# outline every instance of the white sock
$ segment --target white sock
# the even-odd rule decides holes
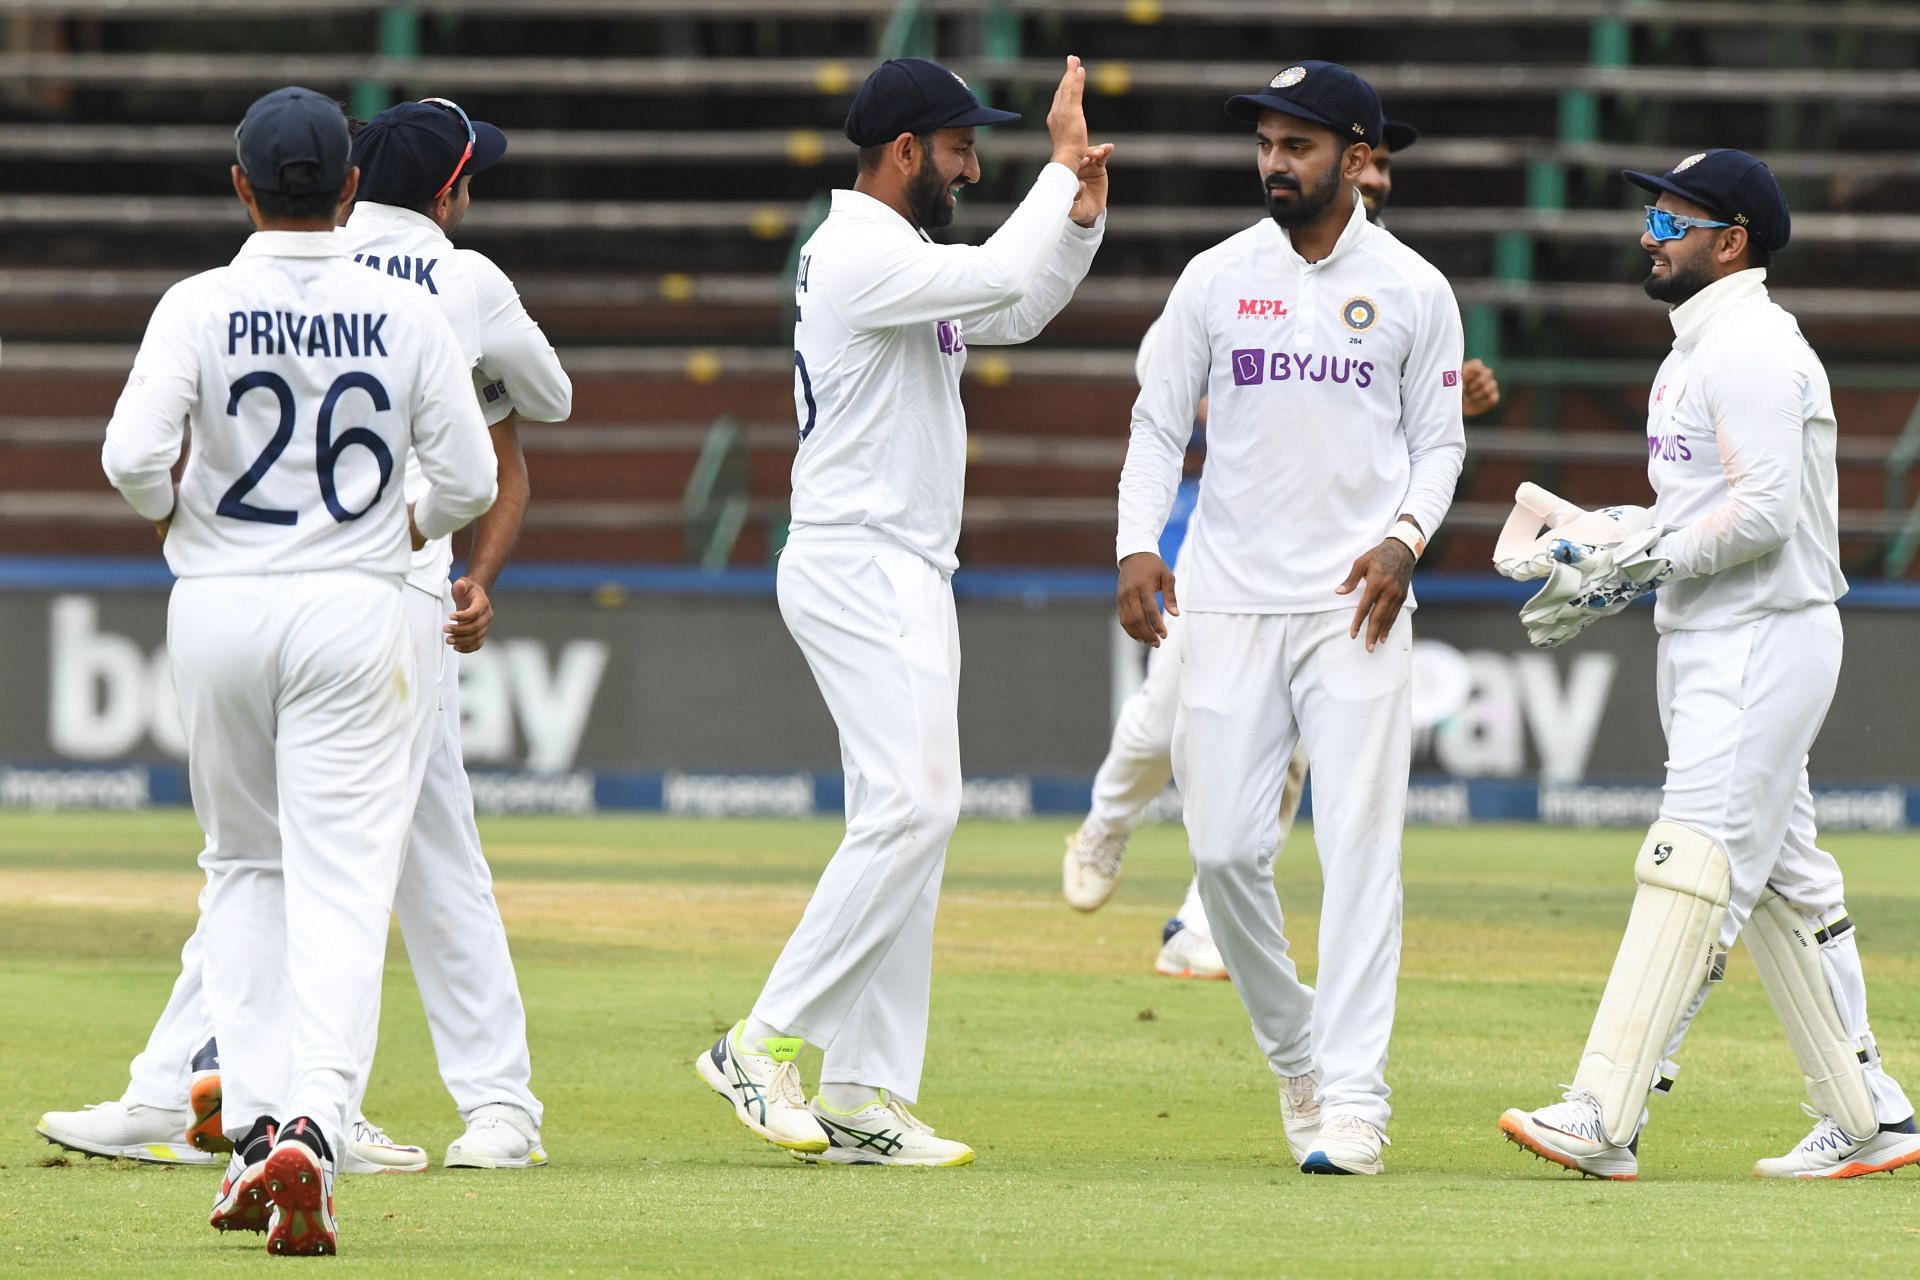
[[[742,1048],[752,1052],[764,1052],[764,1041],[769,1038],[786,1038],[786,1033],[750,1014],[741,1031],[740,1041]]]
[[[827,1106],[838,1112],[853,1112],[881,1098],[882,1091],[872,1086],[835,1082],[822,1082],[820,1089],[820,1097]]]

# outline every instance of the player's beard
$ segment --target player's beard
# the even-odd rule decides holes
[[[917,225],[923,229],[930,230],[946,227],[952,222],[956,209],[946,201],[950,185],[927,155],[906,191],[907,206],[913,211]]]
[[[1341,190],[1340,165],[1337,159],[1326,170],[1311,190],[1303,190],[1296,181],[1276,175],[1268,180],[1265,189],[1265,201],[1270,217],[1282,228],[1291,229],[1311,224],[1327,210]],[[1300,192],[1299,198],[1290,205],[1278,203],[1275,197],[1276,188]]]
[[[1714,281],[1704,258],[1690,260],[1685,266],[1668,255],[1666,260],[1667,268],[1663,276],[1649,275],[1642,286],[1649,297],[1675,307],[1686,302]]]

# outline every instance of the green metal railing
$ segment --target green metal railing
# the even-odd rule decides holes
[[[726,567],[750,514],[751,459],[746,434],[735,417],[727,414],[716,421],[707,433],[683,496],[684,551],[687,559],[709,572],[718,572]]]

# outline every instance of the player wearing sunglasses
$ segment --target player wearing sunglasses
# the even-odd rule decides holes
[[[1592,1177],[1633,1180],[1650,1092],[1671,1087],[1680,1045],[1738,938],[1745,943],[1801,1068],[1814,1127],[1793,1150],[1755,1162],[1756,1177],[1842,1179],[1920,1163],[1920,1128],[1906,1094],[1885,1068],[1868,1022],[1865,981],[1840,867],[1818,844],[1806,762],[1835,692],[1842,656],[1842,624],[1834,603],[1846,590],[1837,547],[1836,419],[1827,373],[1790,314],[1770,299],[1765,268],[1790,235],[1788,204],[1768,166],[1741,151],[1717,148],[1685,157],[1664,175],[1626,172],[1626,179],[1658,196],[1639,243],[1653,261],[1645,292],[1668,305],[1675,340],[1648,397],[1648,475],[1657,498],[1652,508],[1610,508],[1624,535],[1616,542],[1562,534],[1542,566],[1561,613],[1522,612],[1536,645],[1553,646],[1655,587],[1659,708],[1668,765],[1659,815],[1637,855],[1632,913],[1572,1082],[1557,1104],[1502,1115],[1501,1132],[1536,1155]]]

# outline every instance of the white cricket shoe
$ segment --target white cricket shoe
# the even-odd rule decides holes
[[[339,1172],[345,1174],[415,1173],[426,1170],[429,1162],[427,1152],[419,1146],[396,1143],[381,1129],[363,1117],[355,1120],[339,1161]]]
[[[1163,944],[1154,966],[1157,974],[1177,978],[1224,980],[1229,976],[1221,956],[1212,939],[1185,925],[1183,921],[1176,918],[1168,921],[1163,934]]]
[[[1320,1105],[1316,1097],[1320,1082],[1320,1074],[1316,1070],[1304,1075],[1279,1077],[1279,1097],[1283,1128],[1295,1164],[1304,1165],[1319,1136],[1322,1118]]]
[[[1812,1130],[1796,1147],[1783,1156],[1758,1160],[1752,1170],[1755,1177],[1810,1179],[1841,1179],[1883,1172],[1920,1163],[1920,1128],[1913,1117],[1894,1125],[1882,1125],[1876,1133],[1860,1140],[1845,1133],[1834,1121],[1802,1103],[1802,1110],[1818,1121]]]
[[[1066,840],[1066,850],[1063,863],[1063,893],[1070,906],[1085,913],[1097,910],[1111,898],[1121,877],[1125,850],[1130,837],[1128,833],[1109,833],[1088,820]]]
[[[271,1206],[267,1229],[267,1252],[283,1256],[325,1256],[337,1253],[337,1229],[333,1213],[334,1163],[300,1137],[313,1123],[303,1116],[277,1131],[273,1148],[262,1164]]]
[[[1504,1112],[1498,1126],[1507,1139],[1546,1160],[1593,1178],[1625,1181],[1637,1180],[1637,1136],[1626,1146],[1616,1146],[1607,1139],[1601,1105],[1591,1093],[1566,1087],[1562,1102],[1529,1113],[1513,1107]],[[1646,1123],[1643,1109],[1641,1124]]]
[[[522,1107],[505,1103],[492,1103],[476,1108],[467,1119],[467,1130],[448,1147],[443,1164],[444,1168],[524,1168],[542,1166],[548,1161],[541,1143],[538,1125]]]
[[[187,1132],[194,1119],[190,1110],[159,1109],[117,1100],[89,1105],[84,1110],[44,1113],[35,1130],[50,1143],[91,1157],[122,1158],[162,1164],[211,1165],[218,1162],[217,1154],[196,1149],[188,1140]]]
[[[1382,1148],[1390,1143],[1383,1133],[1369,1121],[1350,1113],[1336,1112],[1325,1116],[1311,1150],[1300,1163],[1302,1173],[1344,1175],[1377,1175],[1383,1171]]]
[[[737,1118],[752,1131],[778,1147],[797,1152],[816,1153],[828,1150],[829,1138],[809,1109],[795,1059],[805,1041],[796,1037],[767,1038],[761,1042],[764,1052],[747,1051],[740,1043],[744,1022],[738,1023],[695,1061],[700,1078],[731,1105]]]
[[[884,1091],[873,1101],[849,1113],[836,1110],[817,1097],[811,1104],[811,1113],[830,1141],[825,1152],[795,1153],[797,1158],[810,1162],[861,1165],[948,1167],[973,1163],[975,1151],[963,1143],[937,1137],[934,1130],[912,1115],[899,1100]]]
[[[238,1150],[234,1150],[209,1217],[209,1225],[221,1232],[240,1230],[262,1232],[268,1228],[271,1205],[268,1197],[265,1156],[249,1163]]]

